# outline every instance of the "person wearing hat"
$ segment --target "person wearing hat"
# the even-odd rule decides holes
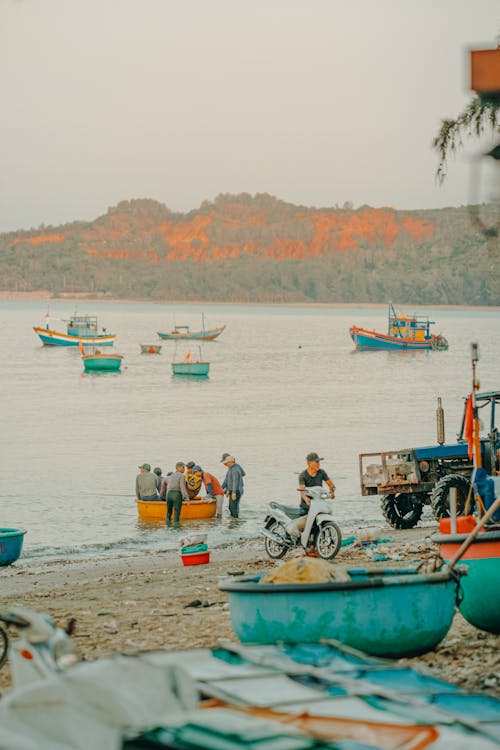
[[[239,518],[239,505],[244,489],[243,477],[245,476],[245,472],[241,466],[236,462],[234,456],[224,454],[221,461],[227,468],[226,476],[223,482],[222,486],[229,499],[229,510],[232,517]]]
[[[157,476],[151,473],[151,466],[147,462],[138,467],[140,471],[136,478],[136,496],[138,500],[149,501],[159,500],[157,489]]]
[[[303,492],[307,487],[322,486],[324,481],[329,488],[332,499],[335,497],[335,487],[333,483],[326,472],[320,467],[320,463],[323,459],[315,452],[311,452],[306,456],[307,468],[299,474],[299,490],[301,490],[301,498],[300,507],[306,512],[309,510],[310,500]]]
[[[184,477],[185,465],[183,461],[177,461],[175,468],[175,472],[171,473],[162,484],[162,496],[166,490],[167,513],[166,518],[166,523],[169,524],[172,518],[172,511],[174,514],[174,523],[178,524],[180,519],[181,506],[183,501],[188,501],[189,497],[186,486],[185,475]]]

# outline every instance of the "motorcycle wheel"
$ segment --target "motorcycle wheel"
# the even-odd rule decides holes
[[[266,552],[271,559],[282,559],[286,553],[288,548],[286,545],[282,545],[267,537],[265,537],[264,543]],[[282,537],[286,536],[286,531],[282,524],[278,522],[273,522],[268,528],[269,531],[274,534]]]
[[[330,560],[334,558],[341,548],[342,536],[341,531],[337,524],[332,522],[325,523],[319,528],[315,545],[319,557],[325,560]]]

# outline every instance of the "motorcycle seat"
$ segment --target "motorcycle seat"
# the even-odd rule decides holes
[[[271,507],[279,509],[285,513],[289,518],[298,518],[302,516],[307,515],[307,511],[306,511],[299,506],[288,506],[275,502],[271,502],[270,505]]]

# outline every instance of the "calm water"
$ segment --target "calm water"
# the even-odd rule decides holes
[[[325,456],[324,466],[337,484],[336,514],[345,531],[361,524],[382,523],[378,500],[360,497],[357,453],[434,443],[436,398],[443,397],[448,441],[453,441],[460,421],[463,395],[470,389],[469,342],[479,341],[481,388],[499,388],[498,368],[500,362],[499,311],[465,311],[427,310],[450,342],[449,352],[354,352],[347,328],[353,323],[385,331],[386,309],[359,309],[123,304],[79,304],[78,313],[99,314],[99,322],[118,335],[114,349],[125,356],[120,374],[84,375],[78,349],[43,348],[31,327],[43,324],[43,303],[2,303],[0,380],[3,400],[1,429],[0,526],[27,528],[22,565],[33,559],[95,554],[125,554],[142,549],[176,548],[179,531],[139,525],[133,496],[137,466],[145,461],[171,471],[177,460],[195,460],[222,479],[225,468],[218,462],[223,451],[231,451],[247,472],[241,519],[203,522],[197,528],[209,528],[211,544],[256,535],[270,499],[297,503],[297,473],[305,467],[304,455],[313,449]],[[203,345],[203,356],[211,362],[210,378],[202,382],[171,377],[170,365],[175,345],[164,341],[161,356],[141,355],[139,343],[156,342],[156,330],[170,330],[174,322],[199,328],[203,309],[209,326],[228,324],[220,340]],[[51,304],[51,314],[65,318],[75,310],[71,303]],[[197,344],[177,348],[182,357],[189,347],[196,355]]]

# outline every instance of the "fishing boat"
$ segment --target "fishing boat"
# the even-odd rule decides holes
[[[386,334],[352,325],[349,332],[357,350],[379,349],[392,350],[444,350],[448,348],[448,343],[445,337],[440,334],[436,335],[430,332],[430,326],[436,324],[428,316],[415,314],[410,316],[397,312],[390,302],[388,316],[388,330]]]
[[[346,580],[321,583],[260,583],[261,576],[242,576],[219,583],[219,588],[229,594],[229,606],[234,631],[241,642],[265,644],[280,642],[296,643],[301,642],[318,643],[324,639],[334,639],[373,656],[400,658],[424,653],[436,647],[449,631],[454,615],[459,582],[458,574],[451,570],[420,574],[415,566],[401,567],[382,566],[376,569],[355,568],[346,570]]]
[[[214,517],[216,510],[216,501],[211,499],[207,500],[203,499],[199,500],[184,501],[181,506],[180,520],[205,519]],[[155,522],[166,521],[166,503],[163,501],[145,501],[136,499],[139,520],[146,522]]]
[[[183,325],[175,325],[173,330],[169,332],[157,332],[157,334],[161,339],[170,340],[199,340],[210,341],[215,339],[225,330],[226,326],[224,325],[218,328],[206,329],[204,315],[202,315],[202,330],[196,331],[191,331],[189,326]]]
[[[140,345],[141,349],[141,353],[152,354],[159,354],[161,353],[162,345],[150,344],[142,344]]]
[[[50,315],[45,316],[47,320],[45,328],[39,327],[33,327],[34,332],[38,335],[45,346],[79,346],[80,341],[85,345],[112,346],[117,334],[108,334],[104,328],[99,331],[97,317],[88,315],[74,315],[67,321],[67,328],[66,333],[64,333],[50,329],[49,326]]]
[[[116,353],[110,354],[100,352],[100,350],[96,350],[90,353],[86,352],[82,353],[82,360],[85,372],[120,372],[123,355],[117,354]]]

